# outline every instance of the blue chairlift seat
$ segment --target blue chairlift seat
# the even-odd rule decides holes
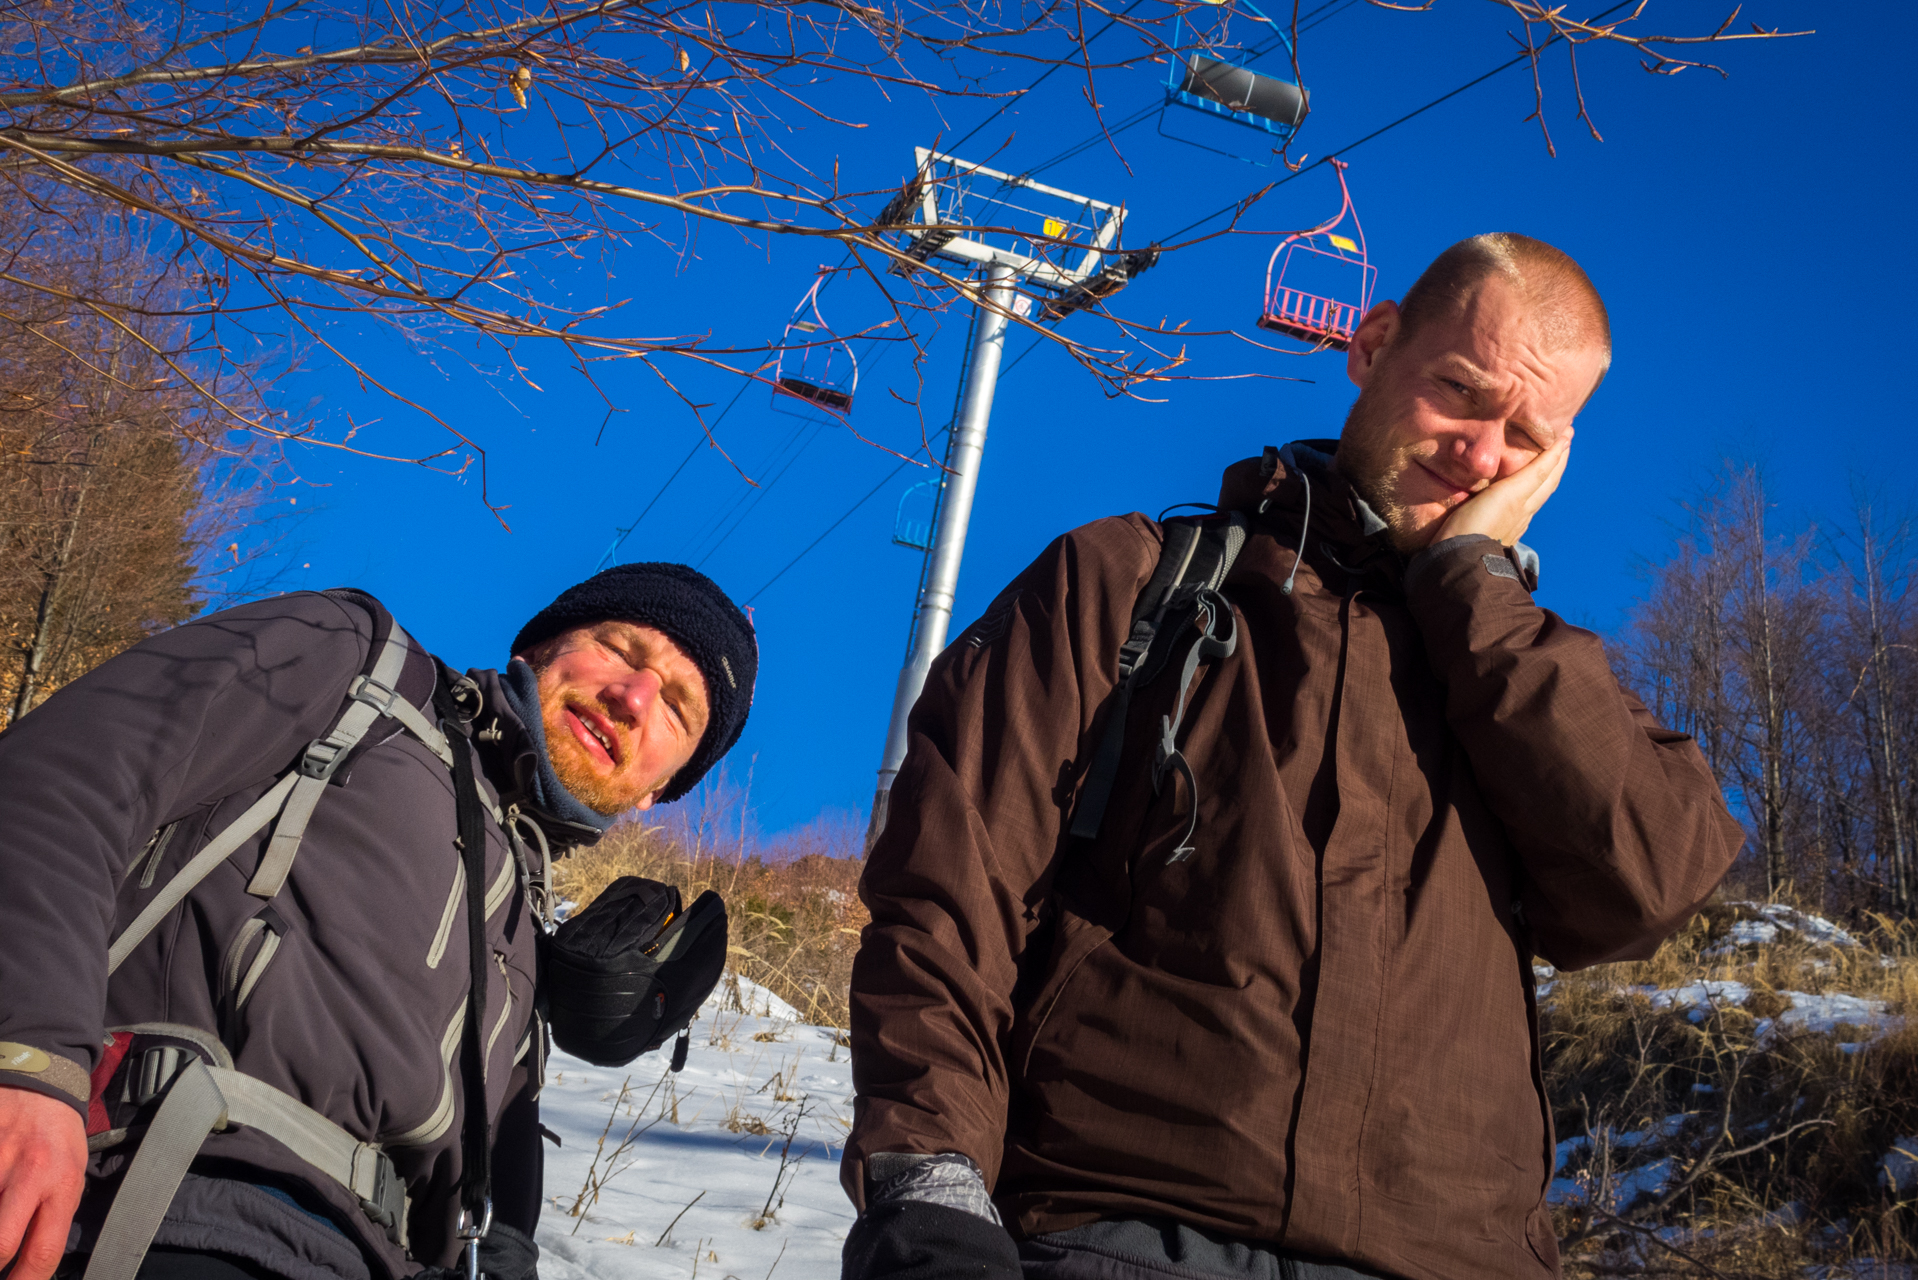
[[[1221,46],[1204,51],[1185,47],[1192,39],[1203,43],[1195,24],[1189,26],[1183,14],[1175,22],[1172,44],[1173,56],[1165,84],[1165,105],[1160,114],[1159,131],[1164,136],[1248,162],[1269,165],[1273,153],[1292,137],[1309,112],[1309,94],[1292,80],[1254,70],[1250,64],[1277,47],[1290,67],[1290,43],[1285,31],[1247,0],[1233,0],[1229,11],[1271,30],[1272,38],[1263,49],[1234,49]],[[1265,155],[1247,155],[1231,149],[1234,130],[1210,131],[1211,142],[1167,129],[1168,118],[1179,119],[1181,113],[1190,113],[1257,131],[1270,140]]]
[[[898,545],[924,552],[931,551],[932,524],[936,513],[942,479],[933,479],[914,484],[902,493],[897,509],[892,541]]]

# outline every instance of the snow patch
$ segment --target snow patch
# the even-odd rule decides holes
[[[851,1068],[843,1031],[799,1024],[794,1008],[757,984],[727,976],[692,1023],[687,1066],[677,1077],[669,1073],[670,1047],[621,1068],[598,1068],[556,1052],[548,1064],[540,1118],[564,1143],[546,1150],[546,1205],[537,1234],[542,1280],[687,1280],[693,1276],[836,1280],[853,1210],[838,1182],[838,1163],[852,1114]]]
[[[1820,946],[1854,948],[1862,945],[1854,936],[1824,917],[1798,910],[1784,904],[1763,904],[1752,902],[1734,902],[1727,904],[1733,908],[1750,912],[1753,918],[1734,921],[1727,937],[1704,953],[1708,958],[1730,955],[1742,947],[1766,945],[1793,938]]]
[[[1902,1137],[1897,1139],[1879,1163],[1878,1184],[1901,1196],[1918,1186],[1918,1137]]]
[[[1846,1026],[1867,1033],[1864,1040],[1843,1046],[1850,1052],[1904,1026],[1904,1017],[1888,1014],[1885,1000],[1840,993],[1814,994],[1781,990],[1780,995],[1792,1000],[1792,1007],[1775,1018],[1759,1021],[1759,1036],[1761,1040],[1779,1031],[1831,1035]]]
[[[1678,988],[1662,989],[1642,986],[1629,989],[1648,997],[1654,1009],[1679,1009],[1685,1011],[1689,1022],[1700,1023],[1717,1009],[1742,1005],[1752,994],[1749,985],[1731,980],[1705,980]]]

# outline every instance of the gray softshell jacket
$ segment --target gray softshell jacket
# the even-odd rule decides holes
[[[452,779],[446,764],[391,719],[380,718],[317,805],[286,884],[269,905],[246,892],[272,824],[222,864],[107,978],[107,945],[183,864],[267,790],[333,722],[368,656],[376,625],[366,608],[329,594],[299,593],[216,613],[151,638],[66,687],[0,736],[0,1043],[21,1047],[0,1063],[0,1082],[39,1090],[86,1109],[87,1082],[108,1028],[146,1022],[182,1023],[218,1033],[240,1070],[291,1094],[362,1140],[382,1143],[409,1187],[410,1258],[365,1216],[353,1196],[256,1131],[240,1128],[210,1136],[194,1174],[296,1189],[350,1235],[319,1226],[290,1272],[355,1274],[349,1254],[363,1251],[375,1274],[402,1276],[455,1261],[464,1108],[459,1057],[469,981],[468,931]],[[537,922],[525,888],[539,877],[539,855],[488,818],[485,863],[489,979],[483,1029],[488,1113],[497,1125],[510,1103],[528,1129],[540,1055],[534,1009]],[[490,671],[471,672],[484,703],[475,722],[483,794],[511,815],[533,748]],[[204,1176],[184,1188],[157,1242],[191,1246],[218,1229],[209,1216],[246,1217],[248,1205],[207,1208]],[[97,1153],[72,1246],[85,1249],[125,1155]],[[538,1203],[537,1138],[527,1160],[495,1161],[496,1199]],[[414,706],[430,703],[435,664],[415,647],[397,684]],[[269,933],[279,941],[262,969],[258,949]],[[248,923],[270,909],[272,930]]]

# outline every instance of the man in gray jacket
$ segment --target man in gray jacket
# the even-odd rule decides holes
[[[151,638],[60,691],[0,736],[0,1270],[19,1280],[238,1276],[366,1280],[478,1263],[500,1280],[532,1275],[541,1191],[536,1101],[544,1055],[536,1004],[536,955],[553,854],[594,841],[619,814],[684,795],[739,738],[750,706],[758,649],[748,620],[712,582],[682,565],[621,565],[567,591],[521,630],[507,668],[454,674],[414,644],[374,599],[352,591],[295,594],[220,612]]]

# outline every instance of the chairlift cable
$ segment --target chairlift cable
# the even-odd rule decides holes
[[[1324,153],[1317,159],[1264,188],[1268,192],[1323,165],[1333,158],[1342,156],[1476,86],[1532,58],[1562,38],[1555,34],[1535,49],[1524,52],[1454,89],[1343,147]],[[1240,208],[1242,203],[1236,201],[1162,238],[1160,243],[1173,241],[1210,221]],[[1612,14],[1633,4],[1637,0],[1624,0],[1585,21],[1589,24],[1601,21]]]
[[[1150,119],[1163,108],[1163,103],[1154,102],[1109,128],[1093,134],[1043,162],[1023,171],[1019,176],[1031,177],[1074,157]],[[1353,6],[1359,0],[1327,0],[1301,17],[1300,35]],[[1248,60],[1255,60],[1284,42],[1284,36],[1278,36],[1274,41],[1248,51]]]
[[[1016,104],[1058,70],[1068,65],[1079,65],[1060,60],[1040,74],[1030,85],[1011,96],[1000,107],[971,130],[948,146],[948,155],[955,151],[989,124]],[[1081,47],[1086,49],[1127,14],[1140,5],[1145,0],[1134,0],[1090,37],[1086,38]]]
[[[698,550],[741,505],[750,501],[750,505],[705,551],[695,568],[703,566],[738,529],[757,506],[811,444],[819,438],[819,428],[828,424],[818,423],[815,430],[767,482],[736,498],[734,504],[712,524],[693,546]],[[866,354],[869,359],[868,371],[877,365],[892,348],[892,341],[868,336]],[[799,432],[805,430],[802,424],[774,456],[775,464]],[[879,351],[878,357],[873,356],[874,349]]]
[[[871,490],[853,504],[790,561],[742,602],[749,606],[792,569],[841,525],[881,491],[908,466],[914,464],[909,460],[903,460],[895,467]],[[1031,354],[1045,339],[1040,335],[1027,348],[1001,369],[999,377],[1003,378],[1027,356]],[[950,421],[933,436],[934,442],[951,429]]]
[[[746,377],[732,398],[710,424],[706,424],[690,450],[632,524],[616,531],[618,535],[596,565],[595,572],[603,570],[693,459],[702,445],[711,441],[711,434],[731,411],[754,381]],[[849,249],[840,265],[829,274],[826,284],[851,261],[853,254]]]
[[[707,545],[741,507],[751,502],[755,494],[763,494],[766,485],[748,486],[743,488],[723,511],[680,552],[680,558],[699,567],[716,547]],[[824,423],[809,419],[797,422],[764,464],[765,472],[775,472],[771,483],[776,483],[777,479],[805,449]],[[700,560],[692,559],[699,554]]]
[[[710,441],[709,433],[726,415],[751,383],[747,381],[742,383],[735,395],[710,426],[702,430],[689,451],[631,525],[617,531],[618,535],[595,567],[595,573],[603,570],[691,461],[702,445]]]

